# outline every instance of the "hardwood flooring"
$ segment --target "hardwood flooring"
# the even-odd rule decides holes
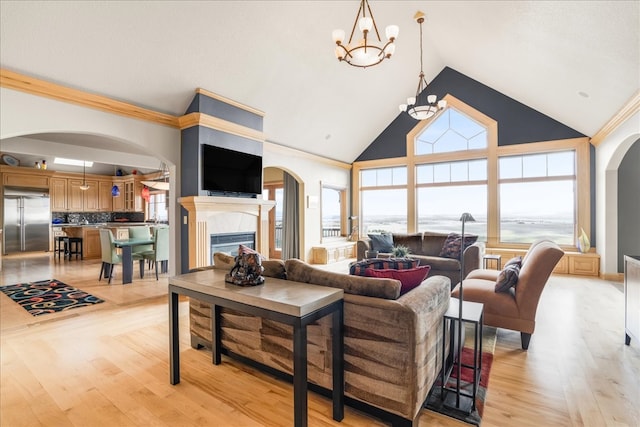
[[[33,317],[0,293],[0,426],[292,426],[292,386],[225,357],[219,366],[212,366],[210,352],[191,350],[188,333],[188,305],[185,299],[180,302],[182,382],[176,386],[169,385],[168,314],[166,291],[167,275],[161,275],[159,282],[151,272],[127,286],[121,285],[119,271],[111,285],[98,280],[100,261],[55,262],[47,255],[4,257],[0,280],[1,285],[55,278],[105,299],[105,303],[55,314]],[[539,305],[537,328],[527,352],[520,350],[519,333],[499,329],[482,426],[640,426],[640,343],[632,341],[631,346],[624,346],[624,305],[620,285],[596,279],[559,276],[550,278]],[[379,420],[347,407],[343,423],[331,420],[331,401],[309,392],[309,426],[384,426]],[[420,426],[467,426],[463,423],[425,410],[420,417]],[[334,270],[345,267],[337,264],[329,267]]]

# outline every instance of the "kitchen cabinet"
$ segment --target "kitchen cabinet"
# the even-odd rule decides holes
[[[67,178],[51,178],[50,183],[50,201],[51,211],[55,212],[66,211],[67,209]]]
[[[83,186],[83,180],[75,179],[69,179],[67,192],[68,196],[67,201],[67,211],[85,212],[98,211],[98,202],[99,192],[98,181],[94,180],[86,180],[86,184],[90,187],[86,190],[79,189],[82,184]]]
[[[91,228],[85,227],[83,230],[83,243],[84,259],[96,259],[101,258],[100,229],[98,228]]]
[[[49,188],[50,184],[50,177],[42,173],[37,173],[3,173],[3,185],[8,186],[38,188]]]
[[[129,212],[143,212],[144,209],[143,200],[141,196],[141,193],[143,186],[141,183],[133,178],[130,178],[123,182],[124,190],[124,211]]]
[[[124,194],[125,194],[123,182],[120,180],[116,181],[112,181],[112,185],[117,185],[120,191],[120,196],[112,196],[112,211],[117,212],[125,212],[125,205]]]
[[[113,210],[113,198],[111,194],[112,183],[109,181],[98,181],[98,210],[102,212],[109,212]]]

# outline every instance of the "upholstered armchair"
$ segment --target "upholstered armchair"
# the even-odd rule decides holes
[[[535,242],[522,260],[516,284],[505,291],[496,292],[496,282],[501,276],[498,271],[482,270],[473,270],[463,282],[463,300],[484,303],[484,324],[491,326],[514,330],[521,332],[521,343],[524,350],[528,349],[530,340],[535,328],[535,320],[538,303],[543,290],[551,273],[564,254],[558,245],[548,240]],[[460,283],[452,291],[452,297],[459,297]]]

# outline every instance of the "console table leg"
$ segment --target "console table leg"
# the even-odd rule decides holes
[[[306,326],[303,326],[299,321],[294,324],[293,339],[293,360],[294,374],[293,378],[294,396],[294,425],[297,427],[307,427],[307,408],[308,404],[307,399],[307,333]]]
[[[179,329],[178,298],[178,294],[170,291],[169,294],[169,304],[170,346],[170,383],[173,385],[180,383],[180,366],[179,343]]]
[[[221,362],[221,334],[220,311],[220,306],[213,304],[211,307],[211,319],[212,323],[211,327],[212,335],[212,361],[214,365],[219,365]]]
[[[340,301],[338,309],[333,313],[332,318],[333,322],[332,327],[332,341],[333,350],[332,354],[333,394],[333,419],[337,421],[342,421],[344,417],[344,345],[343,328],[344,306],[343,301]]]

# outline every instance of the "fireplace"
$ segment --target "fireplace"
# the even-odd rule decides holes
[[[211,265],[213,265],[213,254],[216,252],[223,252],[235,256],[238,254],[238,248],[241,244],[255,250],[256,232],[238,232],[236,233],[225,233],[211,234],[210,238],[211,256]]]
[[[182,271],[211,265],[212,255],[211,236],[216,234],[241,233],[251,233],[255,249],[263,254],[269,252],[269,211],[275,207],[274,201],[257,198],[239,198],[208,196],[190,196],[177,199],[179,204],[188,212],[188,217],[183,220],[183,238],[182,245],[183,255],[188,254],[188,258],[183,256]]]

